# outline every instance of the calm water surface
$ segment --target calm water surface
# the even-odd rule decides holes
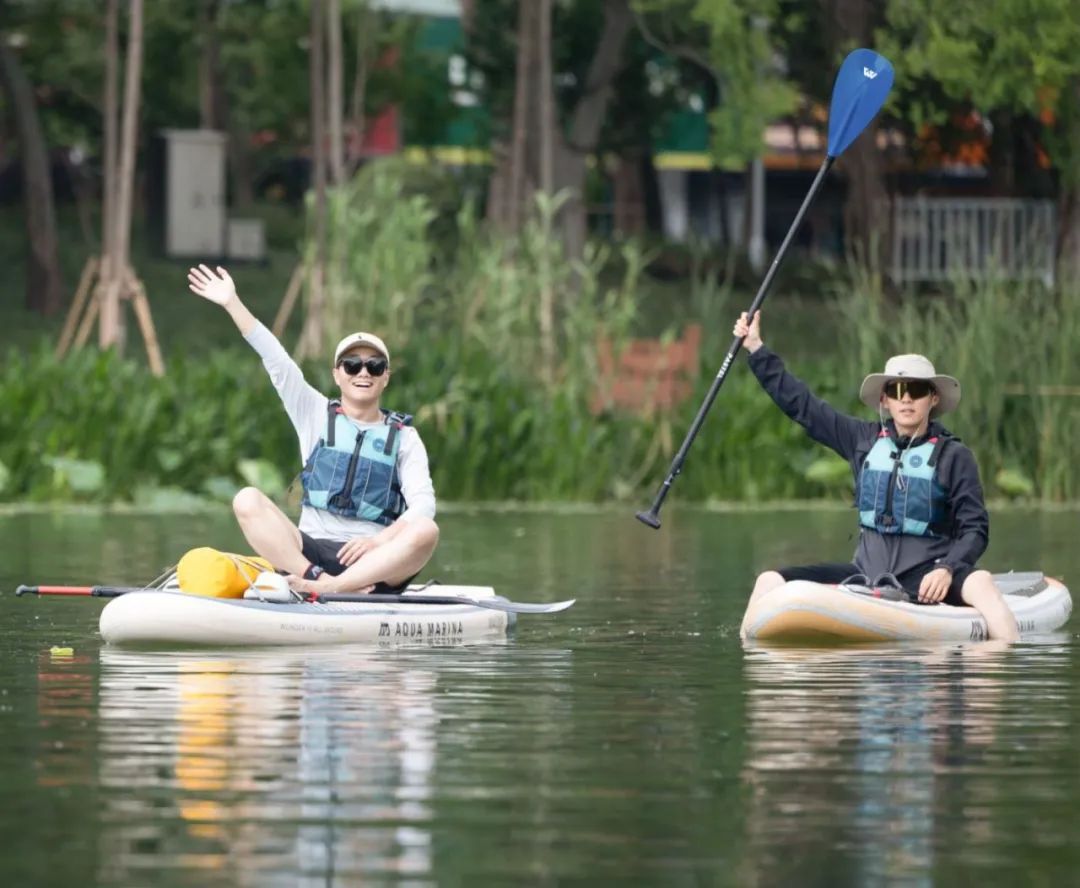
[[[132,652],[102,646],[95,633],[100,601],[14,598],[18,582],[138,582],[150,579],[192,545],[245,548],[227,515],[167,516],[40,514],[0,516],[0,875],[5,885],[654,884],[658,885],[953,884],[975,878],[986,884],[1075,884],[1080,872],[1075,823],[1080,815],[1080,673],[1074,629],[1005,649],[979,644],[835,649],[744,648],[736,632],[754,571],[773,564],[849,557],[850,513],[706,513],[671,509],[660,532],[648,531],[625,512],[461,512],[443,517],[444,539],[429,572],[447,581],[490,584],[518,600],[579,599],[574,609],[553,617],[525,617],[506,643],[447,648],[251,650]],[[1076,513],[1017,512],[996,516],[987,567],[1042,570],[1070,579],[1080,576]]]

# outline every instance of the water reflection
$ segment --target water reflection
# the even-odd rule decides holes
[[[364,651],[246,652],[213,658],[198,654],[132,653],[105,648],[101,653],[100,712],[100,782],[104,795],[101,881],[149,881],[168,868],[234,884],[295,884],[298,879],[333,884],[376,873],[418,876],[432,872],[431,798],[436,759],[436,671],[420,668],[401,669],[395,659]]]
[[[1052,696],[1063,682],[1059,667],[1066,656],[1066,641],[1048,639],[1045,645],[1016,649],[990,644],[931,647],[800,649],[748,647],[746,660],[747,752],[742,777],[749,791],[747,832],[757,871],[766,885],[805,877],[810,872],[860,884],[878,884],[901,878],[907,883],[930,884],[947,857],[970,845],[993,855],[997,826],[994,815],[1004,802],[999,735],[1016,733],[1015,714],[1009,696],[1024,684],[1025,667],[1036,669],[1049,658],[1057,663],[1057,674],[1038,684],[1043,693]]]
[[[72,648],[55,648],[39,652],[37,659],[37,725],[39,740],[37,784],[43,787],[62,787],[83,786],[93,783],[93,766],[94,742],[93,733],[82,729],[93,720],[96,706],[96,690],[92,672],[92,657],[76,653]]]

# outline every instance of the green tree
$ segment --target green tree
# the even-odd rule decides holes
[[[771,23],[778,17],[779,0],[636,0],[635,6],[642,28],[656,46],[673,55],[696,64],[713,76],[715,89],[709,114],[712,152],[719,167],[740,168],[763,154],[765,129],[767,125],[791,112],[797,103],[797,91],[775,62],[778,46]]]
[[[0,29],[0,86],[7,97],[17,139],[22,171],[22,188],[27,240],[27,286],[25,304],[27,308],[45,314],[57,313],[62,305],[62,281],[58,251],[58,241],[49,156],[32,87],[5,32]]]
[[[1006,193],[1015,190],[1015,131],[1018,121],[1049,121],[1037,132],[1061,179],[1063,212],[1059,243],[1063,257],[1074,270],[1080,270],[1080,52],[1080,21],[1075,0],[956,0],[947,4],[929,0],[890,0],[887,12],[888,27],[880,35],[880,43],[892,54],[901,86],[931,79],[938,82],[947,96],[978,108],[993,123],[993,170],[995,186]],[[941,109],[923,106],[912,109],[921,116],[912,122],[942,123],[944,115]]]

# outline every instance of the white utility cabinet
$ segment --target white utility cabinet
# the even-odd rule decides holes
[[[162,133],[166,142],[166,205],[165,250],[168,257],[187,258],[212,258],[224,256],[226,251],[226,135],[221,132],[203,129],[193,130],[166,129]]]
[[[228,218],[227,255],[229,259],[253,262],[262,262],[266,257],[265,230],[263,220],[255,218],[234,218]]]

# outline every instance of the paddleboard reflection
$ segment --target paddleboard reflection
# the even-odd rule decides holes
[[[747,834],[749,849],[763,884],[796,884],[812,872],[843,884],[883,884],[896,880],[930,884],[969,848],[974,855],[995,853],[1005,831],[995,812],[1004,807],[1011,739],[1022,716],[1016,705],[1033,693],[1054,694],[1062,679],[1061,661],[1067,657],[1068,640],[1046,637],[1037,643],[1011,647],[994,643],[923,646],[851,646],[823,649],[746,645],[747,749],[741,778],[748,791]]]
[[[439,665],[424,667],[424,654],[391,655],[355,649],[238,651],[227,654],[132,652],[102,648],[99,713],[103,801],[101,881],[150,884],[168,874],[203,872],[207,881],[243,884],[351,883],[369,876],[430,876],[433,865],[431,801],[437,765]],[[499,644],[469,651],[482,664],[498,658]]]

